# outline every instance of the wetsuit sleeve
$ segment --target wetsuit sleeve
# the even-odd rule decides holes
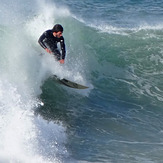
[[[62,36],[60,42],[62,54],[62,59],[65,59],[66,54],[66,50],[65,46],[64,39]]]
[[[44,42],[47,38],[46,37],[46,32],[44,32],[40,37],[38,41],[38,42],[41,46],[42,48],[46,49],[47,47]]]

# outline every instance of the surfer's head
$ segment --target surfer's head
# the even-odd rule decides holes
[[[53,27],[52,32],[53,30],[53,35],[56,37],[60,38],[61,37],[63,32],[63,27],[59,24],[57,24]]]
[[[55,24],[52,30],[52,31],[57,33],[58,32],[62,32],[63,34],[63,29],[62,25],[58,24],[56,24],[56,26]]]

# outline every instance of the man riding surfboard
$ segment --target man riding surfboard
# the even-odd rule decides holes
[[[44,32],[40,37],[38,41],[38,42],[41,46],[43,48],[49,53],[53,54],[55,56],[56,60],[57,60],[62,64],[63,64],[65,59],[66,53],[65,45],[64,41],[64,37],[62,36],[63,30],[63,29],[62,25],[58,24],[55,24],[53,28]],[[60,50],[59,52],[57,44],[59,41],[61,49],[62,52],[60,54]]]

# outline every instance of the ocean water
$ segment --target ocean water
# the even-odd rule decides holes
[[[163,1],[147,0],[126,0],[122,1],[104,0],[91,0],[87,1],[63,0],[58,1],[54,0],[30,0],[26,1],[18,0],[1,0],[0,3],[0,163],[87,163],[94,162],[99,163],[103,162],[110,163],[161,163],[163,159],[163,85],[163,26],[162,17]],[[61,65],[55,61],[53,57],[48,54],[39,46],[37,41],[39,37],[44,31],[53,27],[57,23],[63,24],[64,30],[64,35],[66,44],[67,54],[65,64]],[[54,74],[71,80],[89,86],[89,89],[83,90],[77,90],[66,87],[57,83],[50,78]]]

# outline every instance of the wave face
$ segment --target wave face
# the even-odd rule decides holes
[[[163,25],[161,21],[162,13],[161,2],[150,1],[133,1],[127,0],[122,2],[91,0],[88,2],[77,2],[73,0],[68,1],[64,0],[58,1],[53,0],[43,1],[31,0],[23,3],[18,0],[13,2],[1,0],[0,5],[0,47],[1,51],[0,56],[0,132],[0,162],[29,162],[38,163],[43,162],[47,163],[52,162],[142,162],[161,162],[162,158],[163,108],[162,110],[163,94],[162,79],[163,73],[162,69],[163,59],[163,48],[162,44],[163,40]],[[63,24],[64,30],[64,34],[67,52],[66,61],[64,65],[59,64],[38,45],[37,41],[39,37],[44,31],[53,27],[57,23]],[[89,86],[89,90],[75,90],[61,85],[57,83],[50,78],[54,74],[62,78],[66,78],[79,83]]]

